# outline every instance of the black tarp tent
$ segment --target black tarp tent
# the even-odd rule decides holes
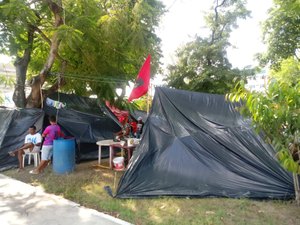
[[[61,126],[65,134],[75,137],[77,142],[77,155],[80,160],[91,159],[97,159],[98,155],[98,147],[95,143],[100,140],[109,139],[113,139],[113,134],[121,129],[120,123],[111,111],[103,104],[96,99],[78,96],[73,94],[65,94],[61,93],[58,95],[57,93],[50,96],[51,100],[59,101],[65,103],[66,107],[61,109],[57,109],[44,103],[44,110],[47,115],[58,115],[58,122]],[[108,150],[102,153],[104,157],[108,156]]]
[[[138,110],[134,110],[130,112],[130,115],[137,121],[140,116],[142,119],[143,123],[145,123],[147,119],[147,115],[148,116],[146,111]]]
[[[16,157],[10,157],[7,152],[14,150],[24,143],[24,138],[28,133],[28,129],[31,125],[35,125],[37,127],[37,131],[41,131],[43,126],[44,112],[40,109],[16,109],[0,108],[0,171],[8,169],[17,166],[18,162]]]
[[[4,170],[13,167],[17,166],[17,158],[8,156],[8,152],[15,149],[24,143],[24,139],[30,125],[36,125],[40,133],[49,124],[48,119],[48,115],[58,115],[58,123],[61,127],[64,133],[68,136],[76,137],[76,158],[77,162],[81,160],[90,159],[97,159],[98,155],[96,141],[107,139],[112,139],[114,133],[120,130],[120,125],[114,115],[104,106],[95,99],[86,98],[74,95],[60,94],[53,94],[51,99],[60,101],[66,103],[66,107],[57,111],[55,107],[47,106],[44,102],[44,109],[14,109],[0,108],[0,170]],[[108,155],[108,149],[101,154],[105,157]]]
[[[292,198],[294,194],[293,183],[291,174],[282,168],[276,159],[274,149],[265,143],[251,128],[250,124],[236,110],[236,105],[226,101],[224,96],[200,93],[164,88],[156,88],[151,111],[144,128],[143,137],[130,162],[129,168],[122,177],[117,188],[116,198],[140,198],[160,196],[218,197],[287,199]]]

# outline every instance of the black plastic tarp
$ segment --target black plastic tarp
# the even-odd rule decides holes
[[[116,198],[139,198],[161,196],[222,197],[287,199],[292,198],[294,194],[293,183],[291,174],[282,168],[276,159],[274,151],[272,147],[264,143],[261,137],[254,132],[249,124],[236,110],[236,105],[226,101],[222,95],[214,95],[163,88],[156,88],[151,112],[145,125],[142,139],[131,160],[129,168],[122,177],[117,188]]]
[[[137,121],[140,116],[142,119],[143,123],[145,123],[147,119],[147,115],[148,116],[146,111],[138,110],[134,110],[130,112],[130,115]]]
[[[0,108],[0,170],[4,170],[18,166],[18,161],[16,157],[10,157],[7,152],[14,150],[18,147],[22,146],[25,137],[28,131],[29,126],[36,125],[39,132],[42,132],[49,123],[48,119],[50,115],[57,115],[58,119],[58,123],[61,127],[64,133],[68,136],[75,137],[76,143],[76,158],[77,162],[88,159],[89,160],[98,158],[98,147],[96,144],[97,141],[107,139],[112,139],[114,133],[120,130],[120,124],[112,113],[96,99],[92,99],[73,95],[69,95],[60,93],[50,96],[52,100],[57,100],[66,103],[66,107],[58,110],[51,106],[47,106],[44,101],[44,109],[16,109]],[[101,153],[103,157],[108,157],[108,148]]]
[[[37,127],[37,131],[40,132],[42,128],[43,123],[44,113],[41,109],[10,109],[0,108],[0,171],[8,169],[14,167],[18,164],[17,158],[9,156],[8,152],[16,149],[21,146],[24,142],[25,137],[28,133],[28,129],[31,125],[35,125]]]
[[[67,106],[61,109],[57,109],[44,103],[44,110],[47,115],[57,115],[58,123],[62,128],[65,134],[75,137],[77,144],[77,150],[79,151],[76,155],[80,157],[80,160],[85,159],[97,159],[98,154],[96,142],[101,140],[113,138],[113,134],[121,129],[118,121],[116,118],[107,107],[96,99],[78,96],[73,94],[56,93],[50,96],[50,99],[62,102]],[[108,149],[104,152],[103,156],[108,155]]]

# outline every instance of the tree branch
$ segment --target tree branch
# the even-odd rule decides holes
[[[60,87],[65,85],[66,83],[65,79],[64,78],[64,74],[66,69],[67,63],[67,61],[63,61],[61,66],[61,70],[57,80],[49,89],[43,91],[43,94],[44,98],[48,96],[57,91]]]
[[[41,88],[46,80],[47,76],[48,76],[51,69],[58,54],[58,49],[61,41],[58,37],[58,33],[56,31],[52,36],[51,40],[50,49],[48,57],[45,63],[38,76],[34,77],[31,84],[31,92],[28,97],[27,99],[27,103],[26,107],[30,108],[35,107],[39,107],[41,103]],[[63,14],[62,16],[63,8],[60,6],[62,5],[62,1],[60,0],[56,0],[57,3],[51,0],[43,0],[48,6],[54,16],[54,28],[57,28],[63,24]]]
[[[52,43],[50,39],[44,34],[42,30],[35,26],[35,29],[42,37],[49,45],[50,47]],[[66,61],[67,60],[63,59],[57,52],[57,58],[62,61]]]
[[[218,8],[223,6],[227,0],[223,0],[219,5],[219,0],[217,0],[216,5],[214,9],[215,13],[215,21],[216,27],[214,27],[212,31],[212,35],[211,44],[213,44],[216,38],[215,37],[215,33],[216,35],[217,28],[219,25],[218,21],[219,19]]]
[[[51,46],[51,44],[52,44],[50,39],[45,35],[41,29],[36,26],[35,25],[35,30],[39,33],[46,42]]]
[[[54,26],[57,27],[63,24],[63,20],[62,15],[60,15],[63,11],[62,4],[62,0],[57,0],[57,3],[53,2],[55,1],[49,0],[44,0],[48,5],[50,9],[53,13],[55,18],[55,22]]]
[[[51,69],[55,59],[57,57],[58,53],[58,49],[60,42],[59,38],[57,33],[54,33],[54,34],[51,41],[50,50],[48,58],[42,70],[41,70],[39,75],[41,79],[41,86],[44,83],[48,74]],[[63,19],[61,14],[63,10],[63,8],[51,0],[44,0],[48,5],[54,15],[55,21],[54,27],[56,28],[62,25],[63,23]],[[62,4],[61,0],[57,0],[58,4]]]

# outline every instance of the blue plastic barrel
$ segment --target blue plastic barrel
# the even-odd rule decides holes
[[[53,171],[58,174],[65,174],[73,172],[75,168],[75,139],[56,139],[58,140],[54,140],[53,147]]]

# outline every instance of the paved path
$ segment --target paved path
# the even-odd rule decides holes
[[[78,204],[52,194],[45,193],[41,188],[32,186],[27,184],[10,178],[4,175],[0,174],[0,224],[3,225],[78,225],[123,225],[129,225],[129,223],[97,211],[83,207]]]

